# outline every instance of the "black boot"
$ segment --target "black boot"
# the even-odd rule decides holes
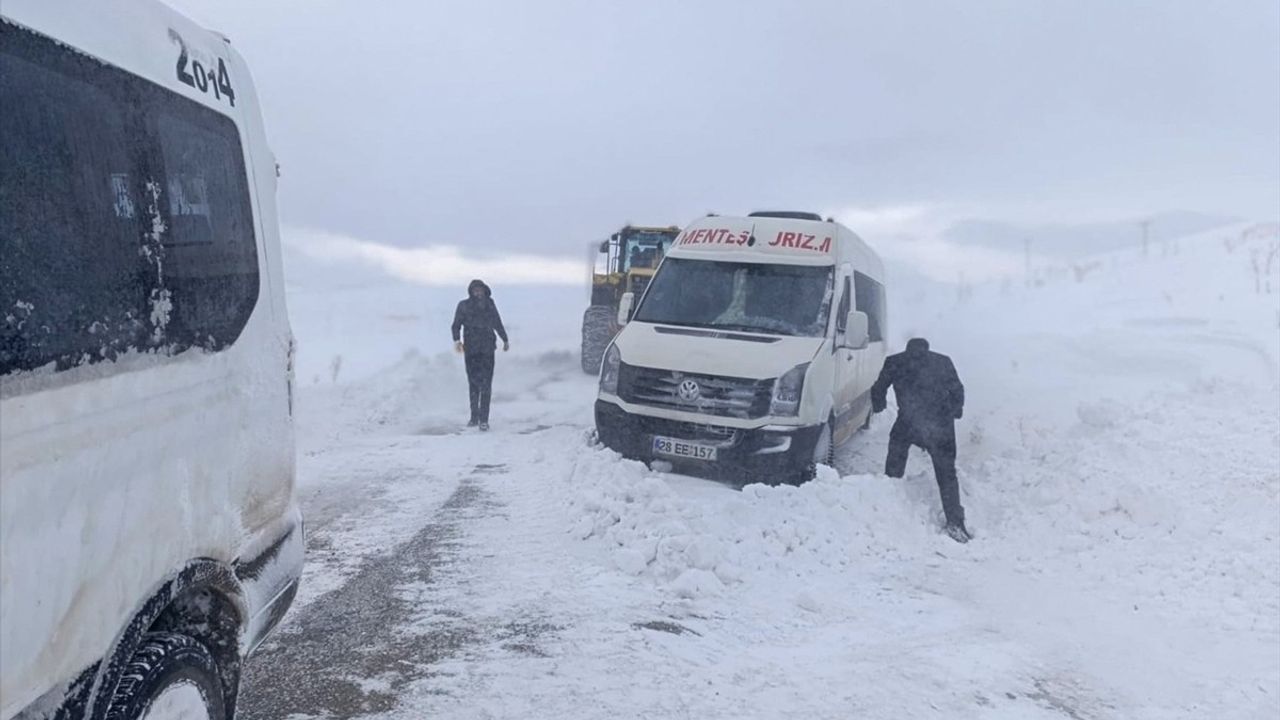
[[[948,522],[943,530],[950,538],[959,543],[964,544],[971,540],[972,536],[967,530],[962,522]]]

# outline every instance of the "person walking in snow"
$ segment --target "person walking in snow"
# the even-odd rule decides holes
[[[946,520],[946,533],[958,542],[967,542],[971,537],[966,528],[955,463],[957,453],[955,423],[963,415],[964,389],[950,357],[930,351],[927,339],[915,338],[908,342],[905,351],[888,357],[878,378],[872,388],[872,410],[877,413],[886,409],[888,388],[893,387],[898,405],[898,417],[891,430],[885,471],[890,477],[903,478],[910,448],[914,445],[927,451],[932,461]]]
[[[468,425],[486,432],[489,428],[489,417],[492,382],[495,364],[496,344],[495,335],[501,338],[504,352],[509,351],[509,340],[489,287],[483,281],[476,279],[469,284],[467,298],[458,303],[451,329],[456,351],[464,355],[469,387],[471,415]]]

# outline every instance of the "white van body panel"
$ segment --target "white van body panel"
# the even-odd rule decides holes
[[[4,0],[0,21],[33,31],[213,109],[233,120],[240,134],[257,239],[259,287],[256,306],[236,341],[217,353],[191,349],[173,357],[139,354],[59,372],[45,368],[0,379],[0,699],[0,717],[6,720],[110,654],[128,621],[148,598],[191,559],[208,559],[227,564],[259,554],[299,522],[294,493],[294,450],[289,367],[291,339],[285,305],[275,197],[275,160],[268,148],[250,75],[240,57],[221,36],[204,30],[159,2],[108,0],[74,4],[44,0]],[[235,82],[235,105],[177,81],[174,69],[179,50],[176,33],[194,58],[222,59]],[[254,609],[273,599],[253,596],[279,584],[268,579],[236,600],[246,617],[241,635],[256,635]],[[294,573],[302,562],[300,537],[286,548],[280,572]]]

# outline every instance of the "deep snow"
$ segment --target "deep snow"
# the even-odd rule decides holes
[[[516,351],[499,357],[492,434],[460,432],[466,401],[461,360],[445,352],[451,301],[439,291],[422,292],[420,310],[413,289],[337,291],[290,299],[307,381],[299,401],[300,489],[314,547],[293,621],[353,578],[363,564],[395,551],[466,485],[482,501],[467,509],[448,561],[391,589],[410,615],[393,634],[466,638],[426,667],[411,659],[357,684],[395,698],[386,718],[637,717],[1271,718],[1280,714],[1280,266],[1255,278],[1253,256],[1280,242],[1273,229],[1240,226],[1183,238],[1142,256],[1127,251],[1038,272],[1036,278],[923,296],[892,286],[891,338],[923,334],[957,363],[970,398],[960,434],[960,477],[975,542],[960,547],[938,533],[938,495],[925,457],[913,455],[905,481],[879,475],[892,410],[841,452],[836,465],[802,488],[751,486],[740,492],[712,482],[658,473],[588,444],[594,386],[576,367],[576,326],[582,307],[564,290],[507,292]],[[359,374],[324,377],[325,357],[351,357],[360,345]]]

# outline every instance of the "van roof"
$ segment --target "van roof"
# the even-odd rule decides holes
[[[75,12],[68,12],[65,4],[43,0],[4,0],[0,5],[0,20],[45,35],[82,54],[115,66],[233,118],[242,115],[242,109],[256,102],[251,81],[243,63],[223,34],[207,30],[159,0],[99,0],[78,5]],[[212,78],[207,91],[200,90],[193,74],[189,74],[190,82],[184,84],[177,69],[182,54],[187,55],[187,73],[198,63]],[[235,88],[235,104],[213,92],[212,87],[219,82],[218,59],[225,59],[228,69],[224,81]]]
[[[807,220],[822,222],[823,218],[820,214],[806,211],[757,211],[749,214],[748,217],[759,217]]]
[[[707,260],[820,266],[852,263],[862,272],[877,278],[883,277],[883,265],[878,255],[848,228],[836,221],[786,216],[771,213],[742,216],[708,216],[693,221],[680,233],[668,253],[669,257]]]

